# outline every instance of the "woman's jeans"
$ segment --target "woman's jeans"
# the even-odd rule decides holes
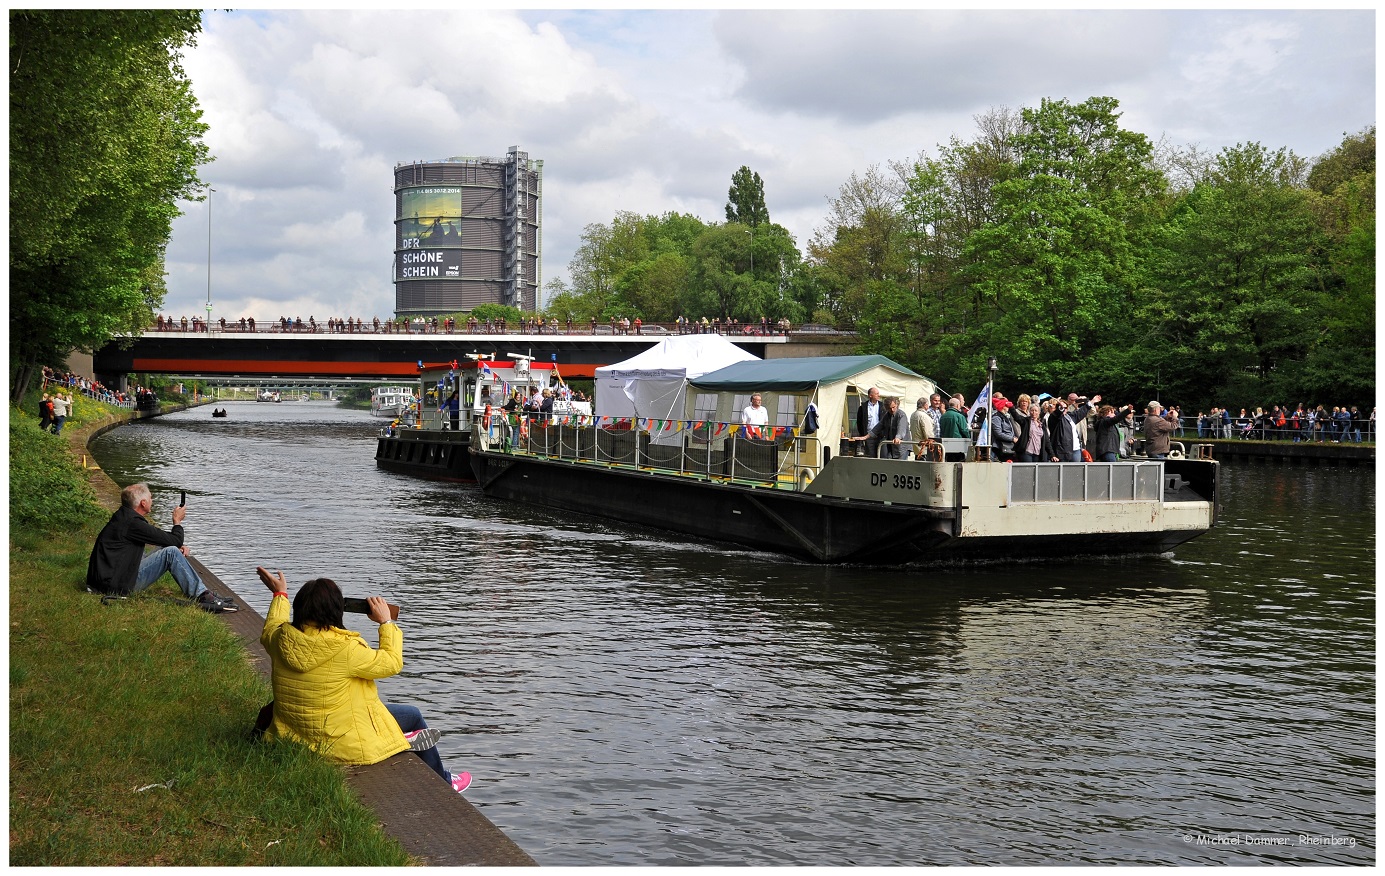
[[[386,708],[395,719],[403,732],[407,733],[428,728],[420,710],[416,707],[405,705],[386,703]],[[444,767],[435,746],[422,751],[415,752],[431,769],[446,781],[451,782],[452,776]]]

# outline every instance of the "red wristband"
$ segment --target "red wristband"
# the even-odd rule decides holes
[[[273,593],[273,597],[277,597],[281,596],[287,598],[288,596],[287,592],[279,591]]]

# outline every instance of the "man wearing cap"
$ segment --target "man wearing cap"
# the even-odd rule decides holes
[[[1175,427],[1171,420],[1162,415],[1162,405],[1157,401],[1150,401],[1147,407],[1147,414],[1144,420],[1144,432],[1146,439],[1146,455],[1152,459],[1166,459],[1170,449],[1170,439]]]

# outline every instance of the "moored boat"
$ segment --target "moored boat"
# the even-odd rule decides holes
[[[847,452],[854,405],[870,386],[912,401],[933,391],[932,382],[878,356],[742,362],[688,382],[685,415],[679,419],[555,417],[541,423],[494,418],[476,432],[471,461],[486,496],[598,516],[830,563],[898,564],[923,559],[1007,558],[1163,552],[1208,530],[1216,518],[1218,463],[1208,459],[1133,459],[1112,463],[996,463],[974,448],[958,447],[966,461],[942,462],[864,458]],[[774,418],[764,426],[743,426],[733,415],[756,392]]]
[[[399,416],[409,409],[416,401],[413,390],[408,387],[391,386],[393,387],[376,387],[372,389],[370,410],[372,415],[380,417],[394,418]]]

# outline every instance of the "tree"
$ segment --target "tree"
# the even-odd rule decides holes
[[[1082,376],[1084,360],[1126,323],[1139,277],[1138,256],[1167,183],[1153,166],[1151,145],[1145,136],[1120,129],[1115,99],[1096,96],[1078,105],[1044,99],[1038,109],[1023,110],[1024,129],[1013,141],[1021,157],[1013,175],[994,185],[996,221],[974,231],[966,241],[966,270],[992,316],[968,334],[967,348],[975,368],[988,355],[1003,356],[1015,377],[1054,387]]]
[[[145,327],[164,297],[162,259],[179,199],[198,199],[197,166],[208,160],[201,114],[179,62],[179,54],[200,29],[200,13],[194,11],[24,10],[10,13],[10,198],[11,398],[21,398],[40,362],[61,360],[73,349],[91,350],[119,334]]]
[[[752,172],[747,166],[743,166],[733,174],[731,187],[728,192],[728,203],[725,209],[727,223],[739,223],[754,228],[769,222],[769,215],[765,201],[763,181],[758,173]]]
[[[1375,130],[1373,126],[1357,135],[1348,135],[1337,149],[1322,158],[1307,175],[1308,186],[1320,196],[1314,203],[1326,238],[1326,257],[1330,268],[1324,279],[1316,321],[1318,329],[1303,366],[1302,387],[1310,397],[1365,404],[1375,393]]]
[[[1292,364],[1301,360],[1311,338],[1312,322],[1308,317],[1320,279],[1321,234],[1307,191],[1301,186],[1303,163],[1284,148],[1273,152],[1255,143],[1223,149],[1205,179],[1179,200],[1167,223],[1151,272],[1154,288],[1143,308],[1143,322],[1159,330],[1150,344],[1176,353],[1172,384],[1185,398],[1214,399],[1219,388],[1241,385],[1245,374],[1256,375],[1261,399],[1290,391]]]

